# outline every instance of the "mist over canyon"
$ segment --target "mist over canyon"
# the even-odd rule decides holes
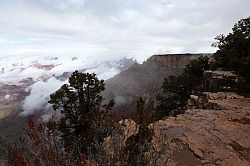
[[[48,104],[49,96],[61,87],[62,85],[67,83],[68,79],[72,72],[73,63],[77,69],[82,72],[96,73],[99,79],[105,79],[106,89],[102,94],[105,100],[109,100],[114,99],[116,103],[115,111],[121,113],[125,110],[129,113],[135,111],[135,102],[138,97],[142,96],[147,100],[147,104],[152,104],[155,94],[159,89],[164,78],[170,75],[179,75],[182,71],[182,70],[189,61],[195,59],[200,56],[211,56],[211,54],[166,54],[164,55],[156,55],[152,56],[141,64],[137,63],[136,58],[123,58],[118,60],[106,61],[85,65],[84,60],[77,57],[69,58],[65,60],[57,57],[51,58],[46,58],[35,60],[30,58],[30,63],[25,59],[13,64],[4,63],[0,77],[4,81],[1,84],[3,88],[1,91],[0,96],[1,101],[10,101],[12,100],[20,102],[23,110],[19,115],[26,116],[37,114],[44,120],[48,120],[53,114],[52,107]],[[27,72],[32,73],[31,75],[27,75]]]
[[[82,72],[96,73],[99,79],[108,79],[124,70],[125,70],[132,66],[136,61],[134,58],[125,58],[109,60],[105,59],[93,62],[91,60],[75,57],[62,58],[54,57],[30,57],[28,58],[23,58],[18,61],[18,63],[13,63],[14,59],[8,58],[2,58],[0,62],[2,67],[0,75],[1,83],[0,99],[2,102],[6,102],[10,100],[15,100],[21,102],[23,110],[20,114],[26,116],[31,115],[37,112],[42,115],[44,111],[46,118],[48,114],[51,114],[50,107],[48,104],[49,96],[51,94],[61,87],[61,85],[66,84],[68,78],[74,70],[78,70]]]

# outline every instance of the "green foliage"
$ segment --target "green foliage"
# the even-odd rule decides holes
[[[183,73],[181,77],[184,77],[183,80],[184,81],[186,86],[189,91],[189,96],[192,90],[194,93],[205,90],[204,89],[204,79],[203,75],[204,71],[208,70],[210,69],[209,58],[206,56],[202,57],[202,56],[198,58],[198,59],[190,61],[190,62],[184,69]]]
[[[172,115],[176,115],[183,112],[185,105],[186,107],[187,101],[192,93],[198,93],[204,89],[203,82],[204,84],[203,72],[206,70],[210,69],[210,66],[208,61],[209,59],[208,57],[204,56],[192,61],[185,67],[183,72],[182,75],[178,76],[170,76],[164,80],[163,84],[162,85],[162,93],[157,95],[156,98],[157,99],[159,104],[158,105],[155,113],[157,118],[160,119],[166,116]]]
[[[249,17],[245,19],[242,19],[236,23],[232,29],[232,33],[230,33],[226,36],[224,35],[220,35],[215,38],[218,41],[215,43],[211,46],[218,47],[218,51],[214,54],[215,63],[214,64],[216,68],[220,68],[224,70],[227,70],[234,71],[239,74],[246,80],[249,85],[250,83],[250,30],[250,17]]]
[[[185,100],[188,95],[188,91],[185,83],[182,76],[177,77],[175,76],[171,76],[167,78],[166,78],[163,83],[162,86],[162,94],[158,94],[156,97],[159,103],[157,107],[156,113],[156,117],[159,119],[163,118],[165,116],[169,116],[172,110],[178,109],[179,107],[183,107],[185,104]]]
[[[152,101],[151,102],[149,98],[147,102],[147,107],[146,104],[146,100],[141,97],[139,97],[136,101],[136,111],[133,115],[132,113],[131,119],[132,119],[139,125],[148,125],[153,122],[155,121],[155,117],[153,116],[154,114],[152,110],[154,109],[149,107]]]
[[[142,115],[143,112],[145,107],[145,100],[141,97],[139,97],[136,102],[137,112],[138,115]]]
[[[240,75],[244,79],[241,79],[237,82],[229,78],[227,79],[218,80],[214,81],[214,85],[212,91],[237,91],[243,93],[250,93],[250,27],[250,17],[239,21],[235,24],[233,28],[233,32],[226,35],[228,36],[220,35],[215,39],[219,41],[211,45],[220,48],[214,55],[214,63],[210,66],[208,57],[200,57],[196,60],[191,61],[184,69],[183,74],[177,77],[171,76],[164,80],[162,87],[163,91],[162,94],[157,95],[156,99],[158,100],[159,104],[156,111],[156,117],[161,118],[169,115],[176,111],[181,112],[180,110],[185,107],[188,99],[191,94],[198,94],[205,90],[204,83],[204,79],[203,74],[205,70],[221,68],[220,69],[233,71]],[[229,86],[232,89],[228,89]]]
[[[237,91],[238,87],[237,84],[233,78],[229,77],[221,79],[219,79],[215,80],[217,79],[213,80],[213,85],[210,90],[212,92],[219,92],[228,91],[226,92],[230,91],[233,92]]]
[[[138,124],[142,124],[143,122],[143,118],[145,106],[145,100],[141,97],[139,97],[136,102],[136,106],[137,110],[136,115],[137,122]]]
[[[58,129],[61,134],[62,142],[67,153],[72,156],[78,157],[82,154],[87,156],[94,155],[98,151],[98,147],[100,143],[102,143],[103,139],[111,133],[112,129],[112,121],[108,118],[107,113],[102,111],[101,107],[110,110],[114,105],[114,101],[110,101],[109,104],[102,106],[101,105],[103,99],[100,93],[105,89],[103,80],[98,80],[95,74],[82,73],[75,71],[69,79],[69,85],[67,84],[63,85],[60,89],[53,94],[51,94],[49,103],[52,104],[54,111],[61,111],[62,117],[54,126]]]
[[[149,151],[151,141],[153,138],[153,131],[148,128],[147,126],[149,121],[148,122],[149,115],[145,110],[145,100],[141,97],[139,97],[136,102],[137,110],[136,115],[134,119],[137,123],[139,125],[139,129],[138,133],[134,134],[129,137],[128,138],[125,143],[124,153],[127,157],[127,165],[147,165],[147,163],[146,159],[144,155],[145,152]]]
[[[171,112],[172,111],[179,108],[182,104],[181,101],[180,103],[181,98],[180,96],[174,93],[169,93],[171,94],[164,94],[166,95],[161,94],[157,95],[156,98],[158,100],[159,104],[157,106],[156,110],[155,115],[157,119],[161,119],[166,116],[169,116]]]

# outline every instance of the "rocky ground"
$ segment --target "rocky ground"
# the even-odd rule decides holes
[[[159,154],[155,161],[156,165],[204,165],[238,165],[245,166],[250,165],[250,98],[244,98],[238,95],[230,93],[209,93],[205,94],[206,102],[201,106],[198,104],[185,112],[185,114],[159,121],[154,124],[151,124],[155,131],[154,145],[155,150],[153,150]],[[204,107],[202,109],[198,107]]]

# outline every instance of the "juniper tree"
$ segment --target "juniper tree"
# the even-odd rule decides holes
[[[217,47],[218,47],[218,49],[214,55],[215,63],[214,67],[216,68],[220,68],[224,70],[228,70],[233,71],[240,75],[242,79],[237,86],[238,90],[239,91],[245,93],[250,93],[250,72],[249,74],[250,68],[250,17],[244,19],[242,19],[237,22],[232,29],[232,32],[230,33],[226,36],[222,34],[216,37],[217,42],[212,44],[212,46]]]
[[[217,42],[212,44],[212,46],[217,47],[218,47],[218,49],[214,55],[215,62],[216,66],[221,68],[225,70],[229,70],[234,71],[241,73],[242,67],[244,69],[247,64],[248,68],[250,65],[249,61],[250,53],[250,17],[247,17],[249,18],[239,20],[234,26],[231,33],[230,33],[226,36],[222,34],[216,37]],[[246,78],[250,81],[249,74]],[[242,73],[243,74],[247,74],[250,72],[245,72],[247,73]]]
[[[165,78],[163,83],[161,87],[163,92],[159,94],[155,97],[158,101],[158,106],[157,106],[155,114],[158,119],[160,119],[166,116],[172,115],[174,116],[178,114],[183,113],[188,100],[191,94],[196,93],[202,92],[204,89],[204,81],[203,72],[206,70],[210,69],[209,60],[209,58],[205,56],[203,58],[202,56],[197,59],[190,61],[190,62],[184,69],[183,73],[179,76],[170,76],[167,78]]]
[[[98,148],[103,141],[103,139],[111,133],[112,129],[112,125],[111,121],[108,117],[106,111],[111,109],[114,105],[114,100],[110,101],[107,105],[101,105],[103,100],[102,96],[99,94],[105,89],[104,85],[104,81],[97,78],[95,74],[81,73],[75,70],[69,79],[69,84],[65,84],[58,90],[54,93],[50,95],[50,103],[55,111],[61,111],[62,117],[56,124],[56,129],[60,131],[61,135],[61,140],[64,146],[65,150],[68,155],[75,156],[76,158],[83,154],[90,158],[99,150]]]
[[[128,138],[125,143],[124,153],[127,155],[127,165],[147,165],[147,162],[144,153],[148,151],[149,151],[152,139],[154,134],[152,130],[148,128],[147,123],[147,113],[146,115],[144,111],[145,107],[145,100],[141,97],[139,97],[136,102],[137,105],[136,106],[137,108],[136,117],[135,119],[139,126],[139,130],[138,133],[134,134],[129,137]]]

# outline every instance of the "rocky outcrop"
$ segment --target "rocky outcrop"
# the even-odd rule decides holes
[[[176,117],[170,117],[150,125],[155,131],[154,145],[156,150],[161,154],[157,160],[157,165],[161,165],[165,163],[168,165],[239,165],[250,165],[250,98],[244,98],[238,95],[231,93],[208,93],[204,96],[207,96],[207,108],[200,109],[192,108],[188,109],[185,113]],[[219,109],[213,109],[209,107],[211,102],[217,105]]]
[[[200,105],[194,105],[187,110],[184,114],[179,115],[176,117],[169,117],[151,124],[148,126],[154,133],[153,140],[151,141],[150,150],[144,154],[146,158],[148,165],[162,165],[179,166],[184,165],[188,166],[199,165],[209,165],[236,166],[234,165],[246,166],[250,165],[250,98],[245,98],[234,93],[228,92],[213,93],[207,92],[200,97],[192,96],[192,98],[198,101],[203,101],[203,108],[198,108]],[[121,121],[124,130],[123,132],[125,137],[120,138],[122,147],[128,137],[138,132],[138,126],[134,121],[126,119],[127,120]],[[112,145],[112,139],[108,139],[107,145]],[[217,104],[217,107],[212,107],[211,103]]]
[[[233,72],[231,71],[226,71],[218,70],[214,71],[208,70],[204,72],[204,76],[205,80],[204,85],[206,91],[232,91],[234,87],[239,81],[239,79],[240,77]]]

